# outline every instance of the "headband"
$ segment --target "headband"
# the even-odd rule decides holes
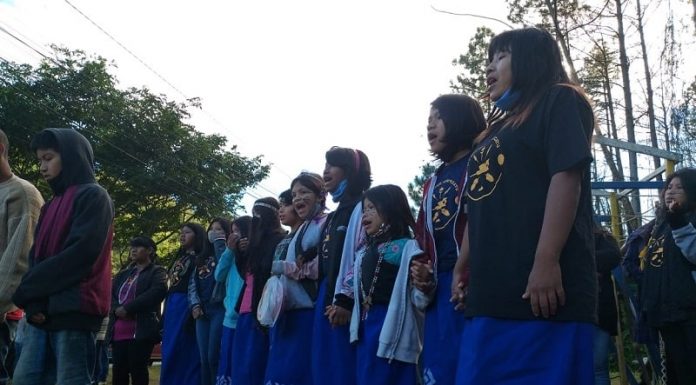
[[[262,202],[255,202],[253,206],[254,207],[258,207],[258,206],[267,208],[273,210],[274,212],[278,210],[279,209],[269,204]]]

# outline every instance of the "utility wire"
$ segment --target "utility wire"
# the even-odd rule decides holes
[[[64,0],[72,9],[78,13],[90,23],[118,45],[120,47],[155,75],[187,100],[190,100],[188,96],[142,59],[97,23],[68,0]],[[214,122],[224,129],[226,128],[218,119],[205,109],[201,107],[201,110]],[[290,179],[292,178],[288,173],[282,170],[277,166],[272,163],[271,166],[276,168],[280,172]],[[239,140],[243,142],[243,139],[234,134],[231,134]]]
[[[21,95],[37,105],[46,112],[53,113],[69,121],[73,119],[49,106],[47,106],[41,101],[32,96],[25,93],[7,80],[0,78],[0,80],[7,86],[11,87]],[[84,127],[84,129],[90,131],[96,138],[120,152],[126,156],[143,165],[148,166],[147,162],[144,161],[115,144],[105,139],[99,135],[90,127]],[[199,191],[175,179],[165,175],[164,178],[165,178],[184,188],[179,190],[180,192],[184,191],[199,196],[205,201],[209,201],[208,197]],[[244,192],[257,200],[259,197],[247,191]],[[6,63],[11,63],[10,61],[0,56],[0,59]]]
[[[33,47],[27,42],[21,38],[9,31],[0,25],[0,30],[11,37],[38,54],[44,58],[52,61],[57,66],[62,68],[67,71],[68,69],[59,62]],[[147,163],[139,159],[125,150],[99,137],[93,130],[93,134],[106,143],[112,146],[124,154],[143,164]],[[72,120],[71,118],[62,113],[51,108],[53,112],[66,119],[67,120]],[[253,198],[258,199],[259,197],[245,189],[244,195],[249,195]],[[262,187],[274,195],[279,195],[262,186],[259,182],[256,186]],[[0,57],[0,59],[8,63],[11,62],[7,59]],[[242,173],[238,173],[237,176],[242,177]],[[19,91],[15,86],[14,89]],[[28,94],[23,96],[28,97]],[[200,195],[200,192],[195,192]]]

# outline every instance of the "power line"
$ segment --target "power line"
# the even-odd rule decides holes
[[[111,34],[73,4],[68,0],[64,0],[69,6],[83,17],[90,23],[118,45],[120,47],[155,75],[187,100],[191,99],[182,91],[174,85],[156,70],[118,40]],[[224,129],[226,128],[218,119],[205,109],[201,107],[201,111],[207,115],[210,119]],[[291,179],[292,177],[278,167],[271,163],[270,167],[275,168],[287,177]],[[243,139],[232,133],[238,140],[243,141]]]
[[[51,107],[46,105],[39,100],[30,95],[28,95],[11,83],[4,79],[0,78],[0,80],[7,86],[11,87],[21,95],[29,99],[46,112],[52,112],[59,116],[60,116],[69,121],[72,120],[67,116]],[[103,142],[120,152],[126,156],[143,165],[148,166],[146,162],[140,159],[122,148],[98,135],[94,130],[89,127],[84,127],[84,129],[88,130],[96,137]],[[202,198],[205,201],[209,201],[208,197],[199,191],[175,179],[165,175],[164,178],[169,180],[182,187],[183,189],[178,191],[187,191]],[[245,191],[244,194],[247,194],[256,199],[260,198],[251,192]],[[0,56],[0,59],[6,63],[11,63],[10,61]]]
[[[4,32],[25,46],[31,49],[46,59],[51,60],[55,65],[64,69],[65,70],[69,70],[59,62],[31,46],[31,45],[21,38],[12,33],[0,25],[0,31]],[[139,162],[145,165],[147,163],[139,159],[125,150],[105,140],[92,131],[97,137],[121,152],[126,155]],[[71,120],[70,117],[51,108],[52,111],[67,120]],[[243,193],[247,196],[247,194],[256,199],[260,198],[247,190]],[[10,61],[0,56],[0,59],[10,64]],[[20,91],[15,87],[5,81],[4,82],[12,87],[16,90]],[[197,195],[205,196],[199,192],[195,191]],[[242,173],[238,173],[238,177],[242,177]],[[259,183],[259,187],[264,187]],[[279,195],[278,194],[271,192],[275,195]],[[183,186],[188,188],[188,186],[183,185]],[[39,104],[42,107],[43,109],[43,105]],[[267,188],[266,190],[270,192]]]
[[[189,100],[184,93],[175,86],[139,57],[98,24],[74,5],[68,0],[64,0],[69,6],[77,12],[108,37],[133,57],[154,74],[163,81],[169,86],[183,96],[188,100]]]

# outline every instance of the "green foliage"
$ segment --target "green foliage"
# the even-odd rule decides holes
[[[673,109],[671,113],[671,120],[674,127],[674,138],[671,138],[672,150],[683,154],[683,161],[682,166],[689,167],[696,167],[696,155],[693,151],[696,146],[696,80],[695,78],[683,95],[682,103]]]
[[[6,62],[0,63],[0,124],[11,141],[10,159],[15,173],[37,184],[46,197],[50,197],[50,191],[39,175],[35,156],[29,152],[29,143],[34,134],[46,127],[68,127],[76,129],[88,138],[95,151],[97,180],[108,190],[115,204],[115,254],[126,259],[128,239],[143,234],[161,241],[178,232],[179,225],[186,221],[196,221],[205,224],[214,216],[231,216],[237,209],[244,190],[260,182],[268,173],[268,165],[263,165],[260,157],[248,158],[241,156],[234,146],[230,149],[225,137],[218,135],[205,135],[186,122],[189,117],[188,109],[200,106],[195,98],[182,104],[171,101],[163,95],[156,95],[144,88],[119,89],[116,78],[107,71],[113,65],[100,57],[90,57],[83,52],[56,48],[56,59],[43,61],[38,67]]]
[[[454,92],[466,94],[476,98],[487,111],[489,107],[490,102],[486,96],[487,92],[486,77],[486,68],[488,61],[488,45],[491,39],[495,35],[492,30],[486,27],[478,27],[474,36],[470,39],[466,53],[453,60],[452,63],[455,67],[461,68],[461,73],[457,76],[456,81],[450,81],[450,87]]]
[[[421,166],[420,171],[420,175],[415,176],[412,182],[409,183],[407,187],[408,191],[408,195],[411,200],[413,204],[412,208],[416,214],[420,206],[423,198],[423,189],[424,185],[427,180],[435,171],[439,165],[436,161],[433,162],[427,162]]]

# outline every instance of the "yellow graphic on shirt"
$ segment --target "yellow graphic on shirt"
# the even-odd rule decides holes
[[[649,251],[647,257],[649,258],[647,262],[652,266],[658,268],[663,266],[664,262],[664,244],[665,236],[663,235],[656,239],[652,237],[648,244],[648,249]]]
[[[459,204],[459,190],[457,182],[451,179],[446,179],[442,181],[439,181],[433,190],[432,199],[433,203],[432,214],[432,222],[435,230],[443,230],[450,222],[453,219]]]
[[[474,152],[470,159],[469,170],[473,169],[472,165],[476,167],[476,171],[469,174],[469,183],[467,193],[468,198],[474,201],[480,200],[488,196],[494,192],[503,175],[503,166],[505,161],[505,157],[501,149],[499,138],[493,137],[491,141]]]

